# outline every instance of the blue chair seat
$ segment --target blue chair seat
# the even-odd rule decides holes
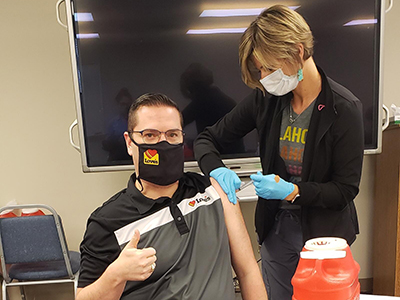
[[[11,279],[15,279],[21,281],[44,280],[66,278],[68,277],[68,273],[63,260],[57,261],[38,262],[32,263],[21,263],[12,265],[9,271],[9,275]],[[69,253],[72,271],[75,274],[79,270],[80,258],[80,253],[75,251],[70,251]]]

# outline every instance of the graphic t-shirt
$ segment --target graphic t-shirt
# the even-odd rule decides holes
[[[287,171],[291,176],[289,181],[295,183],[300,182],[301,180],[302,169],[304,149],[310,121],[315,101],[315,99],[300,115],[296,114],[290,105],[283,111],[280,136],[280,155],[285,163]],[[288,204],[292,209],[296,206]]]

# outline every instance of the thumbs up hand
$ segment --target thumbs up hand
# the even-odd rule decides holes
[[[115,264],[115,268],[118,272],[121,279],[125,281],[143,281],[147,279],[153,272],[155,267],[156,255],[156,250],[152,247],[140,249],[137,249],[137,246],[140,239],[140,233],[136,229],[134,235],[122,251],[117,259],[113,264]]]

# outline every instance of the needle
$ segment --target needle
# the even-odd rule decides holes
[[[244,189],[252,184],[253,184],[253,180],[250,180],[250,181],[244,184],[238,189],[239,191]]]

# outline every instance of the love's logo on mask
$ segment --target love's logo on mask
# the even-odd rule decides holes
[[[149,165],[159,165],[159,154],[158,154],[157,150],[153,149],[148,149],[143,153],[144,155],[143,163]]]

